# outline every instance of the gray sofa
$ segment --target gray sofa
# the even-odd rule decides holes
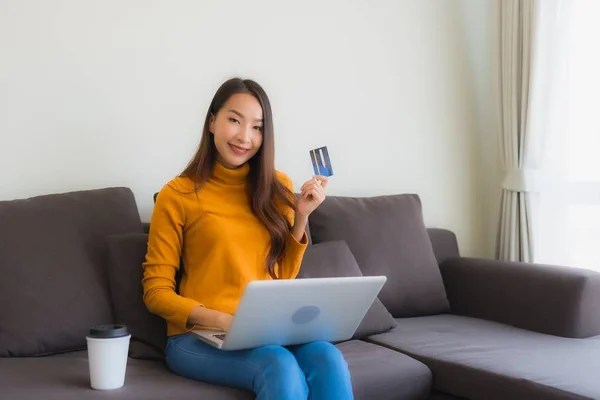
[[[311,242],[304,259],[300,279],[321,276],[386,274],[389,280],[351,340],[337,344],[348,360],[356,399],[600,399],[600,274],[579,269],[504,262],[460,257],[454,233],[441,229],[425,229],[419,196],[400,195],[365,198],[331,197],[311,216],[309,230]],[[133,194],[128,188],[108,188],[0,202],[0,399],[165,399],[252,399],[253,395],[245,391],[192,381],[171,374],[164,364],[162,350],[165,339],[164,321],[146,311],[141,298],[141,262],[144,256],[149,225],[141,222]],[[84,336],[92,325],[102,323],[126,323],[132,334],[125,386],[109,393],[90,389]]]

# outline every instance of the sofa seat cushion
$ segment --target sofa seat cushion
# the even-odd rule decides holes
[[[81,351],[64,354],[32,358],[0,358],[0,399],[54,400],[107,399],[200,399],[221,400],[254,399],[252,393],[240,390],[222,387],[186,379],[171,373],[163,362],[159,361],[128,359],[125,384],[122,388],[108,391],[99,391],[90,389],[87,351]]]
[[[434,316],[399,319],[397,327],[386,333],[373,336],[367,340],[400,351],[421,361],[430,367],[433,372],[435,389],[465,398],[483,398],[491,400],[568,399],[600,399],[600,393],[600,337],[585,339],[569,339],[529,331],[490,321],[453,315]]]
[[[380,293],[379,298],[388,311],[396,318],[430,315],[448,312],[449,308],[444,285],[429,235],[424,223],[421,202],[419,196],[410,194],[367,197],[352,197],[330,196],[309,216],[310,230],[314,244],[338,240],[346,242],[364,275],[385,275],[388,279]]]
[[[427,400],[468,400],[463,398],[462,398],[451,395],[441,392],[437,391],[433,391],[431,395],[429,396]]]
[[[213,385],[182,378],[170,372],[162,361],[141,360],[128,358],[125,386],[114,391],[95,391],[90,388],[87,355],[86,351],[35,358],[0,358],[0,399],[19,398],[53,400],[106,399],[110,398],[129,399],[189,399],[194,398],[212,400],[253,399],[254,395],[250,392]],[[374,344],[361,341],[349,341],[338,345],[349,365],[356,400],[381,399],[379,400],[426,399],[431,386],[431,372],[424,364],[398,352]]]
[[[86,342],[85,336],[92,325],[114,323],[106,271],[107,254],[105,239],[107,235],[130,232],[142,232],[143,228],[133,193],[129,188],[118,187],[39,196],[32,198],[0,202],[0,306],[0,357],[13,356],[18,357],[50,354],[85,348]]]
[[[432,374],[428,367],[416,360],[398,352],[375,344],[357,340],[353,340],[336,345],[342,352],[349,366],[355,400],[419,400],[428,398],[432,383]]]

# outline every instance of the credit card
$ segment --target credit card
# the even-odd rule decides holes
[[[315,175],[321,175],[327,177],[334,175],[327,147],[328,146],[324,146],[310,151],[311,160],[313,167]]]

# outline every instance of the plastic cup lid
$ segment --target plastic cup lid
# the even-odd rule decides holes
[[[126,336],[129,334],[126,325],[114,325],[110,324],[108,325],[97,325],[92,327],[89,332],[89,337],[94,338],[117,338]]]

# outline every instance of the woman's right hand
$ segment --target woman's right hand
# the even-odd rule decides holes
[[[192,310],[188,318],[187,325],[190,326],[196,326],[215,327],[226,332],[228,331],[233,320],[233,316],[229,314],[215,310],[206,308],[199,305]]]
[[[233,316],[229,314],[225,313],[222,313],[219,315],[217,327],[227,333],[229,329],[233,320]]]

